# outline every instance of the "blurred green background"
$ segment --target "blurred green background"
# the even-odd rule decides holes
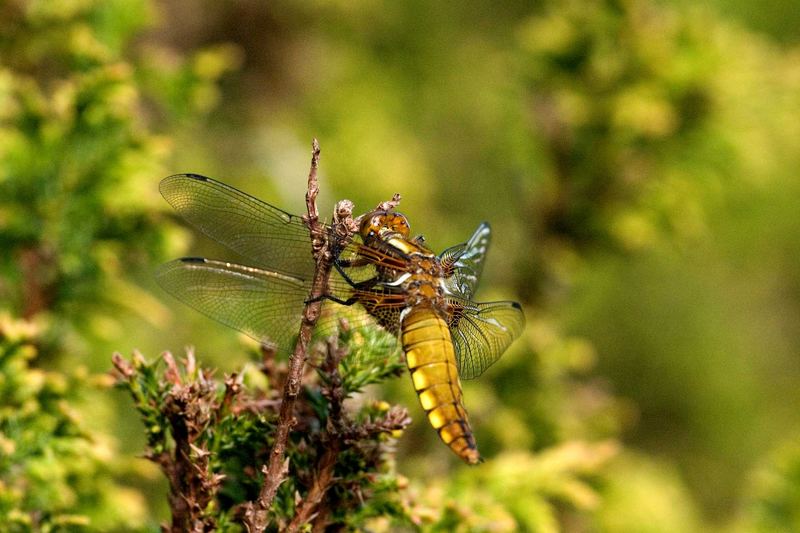
[[[160,292],[150,277],[158,262],[184,254],[225,257],[225,252],[181,225],[158,195],[158,181],[173,172],[195,172],[219,179],[289,211],[302,212],[311,138],[321,142],[321,209],[346,196],[362,211],[400,191],[402,210],[435,251],[464,240],[481,220],[492,223],[494,239],[478,300],[517,299],[529,317],[525,335],[482,379],[465,384],[466,400],[486,464],[471,470],[455,462],[427,426],[405,378],[370,394],[408,405],[416,422],[400,442],[398,470],[409,478],[412,500],[453,513],[466,530],[599,531],[795,531],[800,529],[800,290],[800,9],[795,1],[713,0],[709,2],[634,0],[439,3],[321,0],[312,2],[91,0],[1,1],[0,10],[0,311],[38,324],[36,368],[105,372],[112,351],[156,353],[195,345],[201,362],[229,373],[248,358],[236,333],[197,314]],[[107,467],[120,495],[105,529],[148,529],[164,518],[163,488],[152,468],[134,457],[144,444],[129,404],[121,394],[100,390],[84,394],[80,418],[103,438],[119,466]]]

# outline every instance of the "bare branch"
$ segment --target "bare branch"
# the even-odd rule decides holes
[[[347,245],[358,230],[360,218],[353,220],[353,202],[342,200],[336,204],[330,234],[325,225],[320,223],[316,200],[319,190],[317,176],[320,152],[319,143],[314,138],[306,196],[307,214],[303,217],[308,227],[312,241],[312,252],[316,265],[311,291],[303,312],[301,325],[295,349],[289,360],[289,367],[283,386],[283,390],[274,442],[267,465],[262,469],[265,476],[258,498],[244,506],[244,524],[249,532],[262,533],[269,522],[269,513],[280,484],[287,478],[289,468],[286,452],[289,435],[297,422],[295,418],[295,404],[301,388],[304,368],[308,355],[313,329],[321,313],[322,297],[326,294],[329,276],[336,256]],[[327,391],[331,407],[328,429],[328,446],[318,462],[313,482],[305,498],[299,505],[296,515],[288,527],[294,531],[315,517],[328,489],[333,481],[333,471],[339,451],[350,442],[362,436],[405,427],[409,421],[406,412],[396,413],[359,431],[352,431],[343,416],[342,405],[345,396],[338,373],[338,363],[342,355],[335,344],[329,345],[325,371],[333,379]],[[396,208],[401,196],[396,193],[391,200],[379,203],[376,210],[390,210]],[[269,374],[276,370],[267,363],[262,370]]]
[[[344,431],[345,423],[343,416],[343,405],[346,394],[338,367],[347,350],[338,347],[338,339],[335,337],[329,338],[327,344],[326,357],[322,369],[326,376],[327,383],[323,390],[323,395],[328,399],[329,403],[328,432],[337,436]],[[342,321],[342,327],[345,327],[346,322]]]
[[[319,215],[316,200],[319,190],[317,175],[319,163],[320,151],[320,147],[316,137],[312,142],[312,157],[308,180],[306,196],[307,214],[303,218],[311,233],[312,243],[312,254],[319,264],[318,256],[322,251],[325,244],[325,236],[323,227],[319,223]]]
[[[340,434],[344,431],[346,422],[344,418],[343,405],[346,394],[342,385],[342,380],[339,371],[339,365],[347,350],[339,347],[337,337],[333,336],[326,341],[326,356],[320,369],[325,377],[324,381],[323,394],[329,401],[329,412],[326,436],[323,442],[325,451],[317,462],[313,480],[305,497],[297,506],[295,515],[287,528],[289,532],[297,531],[304,525],[316,517],[321,512],[327,516],[327,510],[320,507],[328,490],[334,482],[334,468],[343,444]],[[343,320],[341,327],[347,327]]]
[[[319,506],[333,482],[334,478],[334,468],[340,451],[341,443],[341,439],[335,438],[326,448],[318,464],[316,473],[313,480],[311,487],[305,497],[300,503],[293,518],[286,531],[291,532],[297,531],[305,524],[315,517]]]
[[[170,490],[168,497],[172,514],[171,526],[162,526],[163,530],[172,532],[193,531],[201,532],[214,530],[216,526],[215,519],[206,513],[207,506],[215,497],[223,476],[212,474],[209,461],[210,451],[205,448],[194,444],[205,430],[218,406],[215,401],[215,386],[203,371],[196,372],[193,354],[189,351],[181,371],[173,356],[168,351],[162,355],[166,365],[165,379],[171,386],[165,398],[163,413],[168,419],[174,444],[174,452],[148,453],[148,458],[160,465],[169,482]]]
[[[375,210],[389,211],[395,209],[399,204],[401,199],[401,195],[399,193],[395,193],[391,200],[382,202],[376,206]]]
[[[284,385],[281,405],[279,411],[275,440],[265,472],[265,479],[256,503],[246,509],[245,524],[249,531],[260,532],[264,530],[268,522],[268,513],[278,489],[288,473],[288,463],[285,456],[289,433],[296,422],[294,415],[295,402],[301,388],[304,365],[306,361],[313,329],[321,312],[322,301],[321,297],[325,294],[334,256],[330,251],[332,247],[339,249],[338,239],[344,240],[349,238],[352,225],[352,203],[349,208],[340,202],[334,217],[334,235],[326,235],[325,226],[320,224],[316,201],[319,189],[317,179],[320,150],[318,142],[315,138],[312,145],[312,158],[306,197],[308,214],[303,218],[308,226],[312,240],[312,253],[316,262],[315,273],[308,302],[304,308],[299,336],[289,363],[288,375]],[[337,243],[331,243],[329,239],[336,239]]]
[[[380,202],[371,212],[378,211],[390,211],[395,209],[399,205],[401,198],[400,193],[395,193],[391,200]],[[358,216],[355,220],[356,225],[356,229],[361,222],[364,217],[370,213],[370,212]]]

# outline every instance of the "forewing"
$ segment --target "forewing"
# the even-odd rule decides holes
[[[467,242],[451,247],[441,253],[439,257],[445,270],[444,288],[447,293],[465,299],[470,299],[474,293],[480,280],[491,237],[491,229],[487,222],[482,222]]]
[[[293,215],[224,184],[203,176],[192,174],[179,174],[165,178],[160,185],[161,194],[186,220],[208,236],[248,259],[255,265],[270,271],[275,271],[297,277],[303,280],[311,280],[314,271],[309,232],[301,217]]]
[[[279,354],[289,354],[294,346],[294,340],[298,332],[304,303],[309,293],[310,285],[302,280],[281,274],[247,266],[199,258],[183,258],[161,265],[156,274],[157,281],[164,289],[180,300],[213,319],[240,331],[257,340],[276,349]]]
[[[520,306],[517,302],[506,301],[478,303],[458,298],[448,298],[448,319],[456,353],[459,374],[462,379],[472,379],[477,377],[500,358],[509,346],[523,331],[525,320]]]

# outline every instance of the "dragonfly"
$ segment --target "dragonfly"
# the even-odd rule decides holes
[[[491,237],[491,227],[484,221],[467,241],[436,254],[429,249],[421,236],[411,237],[408,218],[392,209],[374,211],[362,216],[359,231],[347,245],[334,252],[332,272],[323,295],[323,310],[317,325],[318,332],[335,334],[340,310],[349,310],[348,317],[377,325],[399,337],[415,391],[430,423],[444,443],[467,464],[478,464],[481,460],[464,403],[460,379],[475,379],[499,359],[524,328],[524,316],[520,304],[510,301],[476,302],[471,299],[480,280]],[[309,299],[316,265],[311,253],[310,231],[301,216],[294,215],[211,178],[195,174],[178,174],[163,179],[159,187],[163,197],[188,223],[240,256],[246,264],[188,256],[162,265],[156,273],[157,282],[170,294],[209,317],[242,332],[272,349],[278,355],[291,353],[300,326],[302,312]]]

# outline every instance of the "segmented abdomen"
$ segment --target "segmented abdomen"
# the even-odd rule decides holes
[[[462,400],[462,392],[457,370],[454,348],[448,325],[432,308],[425,306],[417,306],[408,310],[403,317],[401,328],[401,341],[415,389],[431,424],[437,431],[441,439],[460,457],[469,464],[476,464],[481,460]]]

